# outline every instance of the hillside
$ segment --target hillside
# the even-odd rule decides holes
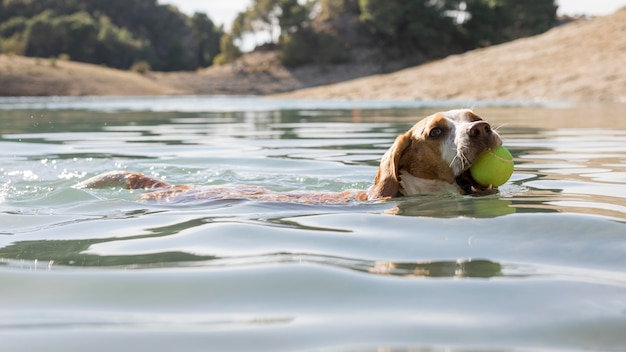
[[[611,101],[626,102],[626,6],[612,15],[573,22],[553,29],[543,34],[453,56],[427,64],[387,74],[369,77],[323,87],[307,89],[280,95],[288,98],[379,99],[383,100],[412,99],[522,99],[594,101]]]
[[[248,94],[267,95],[282,93],[276,96],[288,98],[376,99],[534,99],[593,101],[626,101],[626,7],[612,15],[574,22],[555,28],[543,34],[471,52],[388,74],[369,76],[381,71],[381,67],[375,64],[310,66],[288,69],[280,65],[276,52],[257,52],[245,55],[234,64],[188,72],[152,72],[141,74],[74,62],[0,55],[0,95],[8,96],[55,95],[150,95],[173,94]]]
[[[0,96],[74,96],[97,95],[119,95],[130,96],[174,94],[220,94],[265,95],[291,91],[298,89],[329,84],[374,74],[380,72],[380,66],[372,64],[319,66],[311,65],[290,69],[281,66],[277,51],[258,51],[244,55],[234,63],[222,66],[215,66],[195,71],[163,72],[148,72],[143,74],[113,69],[101,66],[69,61],[31,58],[13,55],[9,56],[0,54]]]
[[[138,74],[89,64],[60,60],[40,59],[17,56],[0,55],[0,96],[71,96],[94,95],[159,95],[181,93],[174,88],[162,85]]]

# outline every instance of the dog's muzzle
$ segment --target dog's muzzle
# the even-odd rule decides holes
[[[466,132],[470,141],[477,149],[472,153],[470,162],[466,169],[455,179],[463,194],[488,194],[497,192],[497,188],[490,186],[483,186],[477,183],[475,179],[473,178],[469,169],[480,154],[486,150],[496,148],[500,146],[502,142],[498,134],[493,131],[489,123],[482,121],[477,121],[470,126]]]

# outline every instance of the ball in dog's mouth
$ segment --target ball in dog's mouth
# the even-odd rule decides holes
[[[463,195],[480,194],[490,194],[497,193],[497,188],[489,186],[485,186],[481,185],[473,178],[469,169],[469,168],[455,178],[456,184],[461,188]]]

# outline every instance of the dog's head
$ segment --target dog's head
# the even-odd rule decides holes
[[[478,185],[472,178],[468,170],[472,164],[483,151],[498,147],[502,144],[500,136],[480,117],[467,108],[433,114],[416,123],[409,131],[397,137],[394,143],[383,156],[373,184],[368,191],[368,198],[373,199],[403,195],[407,196],[416,194],[449,191],[465,194],[488,191],[490,189]]]

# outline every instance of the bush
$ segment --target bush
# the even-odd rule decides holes
[[[27,19],[23,17],[13,17],[6,21],[7,22],[0,23],[0,36],[6,38],[13,36],[13,35],[22,33],[26,29],[27,25]]]
[[[315,32],[309,29],[303,29],[292,34],[283,34],[281,37],[281,61],[283,65],[293,67],[309,63],[328,64],[343,62],[348,59],[347,52],[343,45],[337,37],[331,34],[323,32]]]
[[[241,56],[241,51],[234,45],[231,35],[224,34],[220,39],[220,45],[221,53],[216,56],[213,61],[213,64],[217,65],[221,65],[232,62]]]
[[[224,53],[219,53],[213,60],[213,65],[221,66],[231,62]]]
[[[22,38],[22,37],[19,33],[15,33],[10,37],[6,39],[0,39],[0,53],[23,55],[25,54],[26,46],[26,42]]]
[[[321,63],[338,63],[347,61],[348,58],[347,51],[345,48],[343,43],[335,36],[328,33],[322,32],[317,32],[315,42],[317,46],[317,61]]]
[[[145,60],[141,60],[136,62],[131,66],[130,71],[141,74],[145,74],[149,72],[151,68],[149,63]]]
[[[296,33],[294,34],[286,34],[281,36],[281,53],[280,58],[283,65],[293,67],[305,64],[311,62],[310,52],[311,50],[301,36]]]

